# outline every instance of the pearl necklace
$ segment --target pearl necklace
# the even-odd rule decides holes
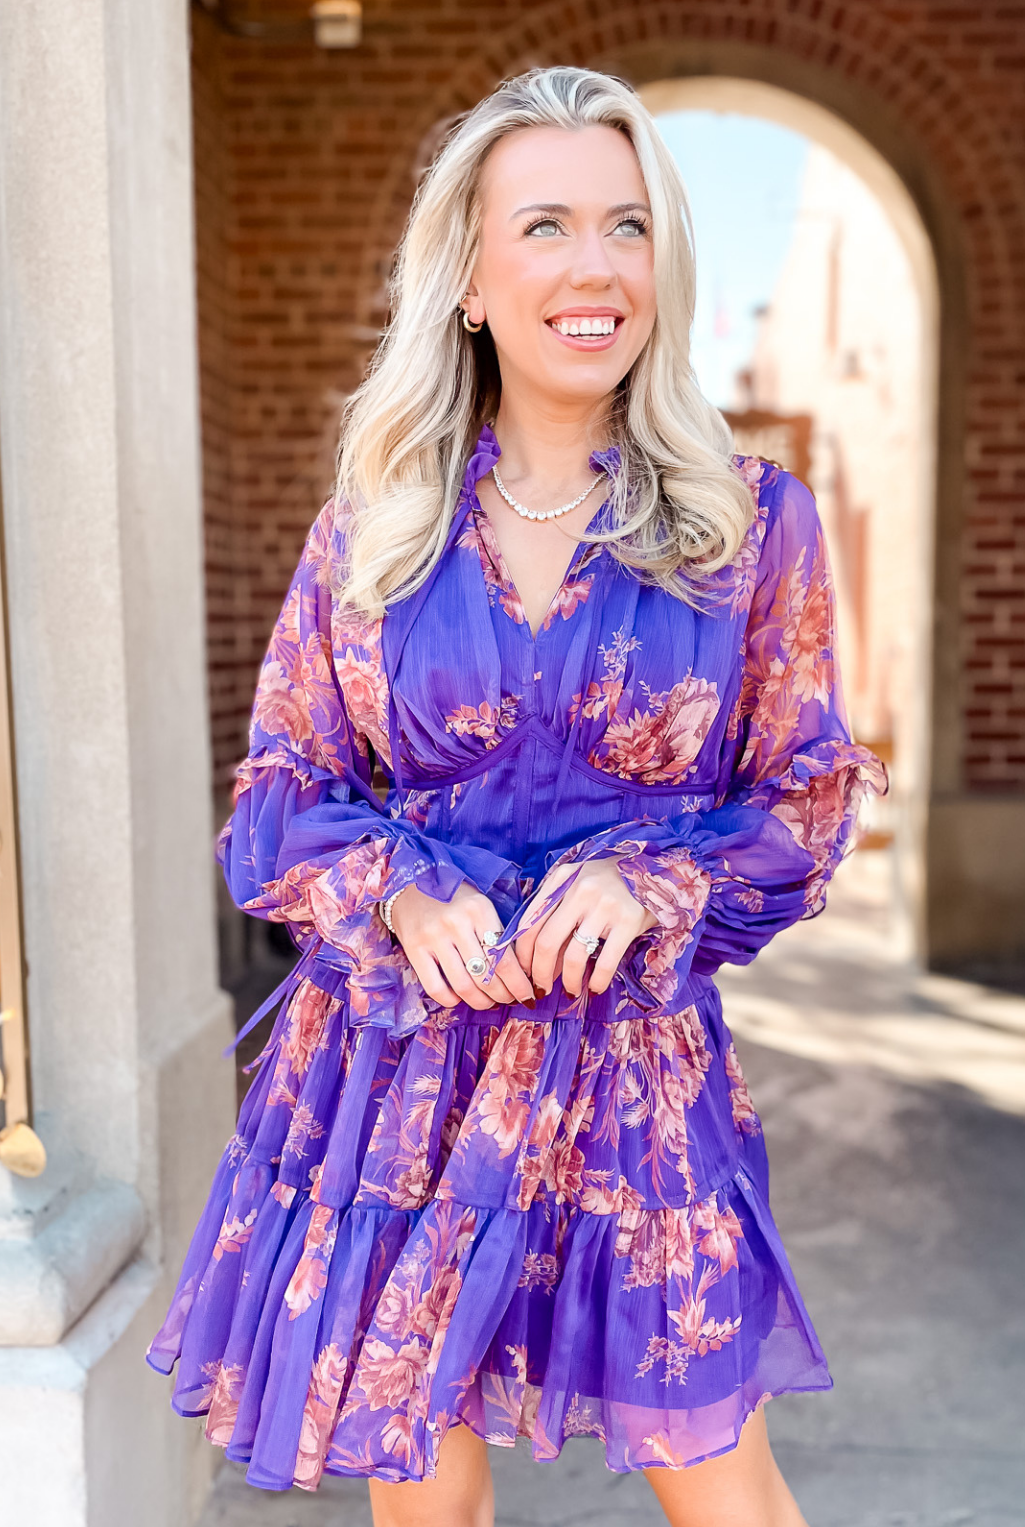
[[[491,468],[495,484],[501,496],[520,517],[534,521],[544,521],[560,517],[577,507],[586,499],[606,474],[602,472],[578,497],[562,506],[545,512],[531,510],[520,503],[505,489],[496,465]]]

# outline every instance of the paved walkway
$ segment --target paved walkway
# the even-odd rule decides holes
[[[730,1019],[770,1145],[775,1213],[834,1372],[836,1388],[830,1395],[779,1398],[767,1408],[776,1453],[812,1527],[1023,1527],[1025,1517],[1025,999],[952,980],[916,976],[889,924],[886,855],[863,852],[841,869],[828,913],[779,937],[749,970],[730,970],[721,982]],[[498,1498],[497,1527],[646,1527],[663,1521],[643,1478],[606,1472],[597,1443],[574,1438],[556,1464],[533,1465],[525,1449],[491,1449]],[[317,1494],[268,1495],[246,1486],[239,1472],[224,1467],[201,1527],[371,1527],[365,1485],[328,1479]]]

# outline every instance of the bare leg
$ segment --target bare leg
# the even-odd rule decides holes
[[[686,1469],[655,1468],[644,1470],[671,1527],[808,1527],[771,1454],[763,1408],[759,1408],[744,1425],[737,1447],[728,1453]]]
[[[436,1478],[422,1482],[386,1483],[371,1480],[370,1495],[375,1527],[494,1527],[494,1495],[486,1444],[467,1428],[459,1424],[447,1432],[440,1446]]]

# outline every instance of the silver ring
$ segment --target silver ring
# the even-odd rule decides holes
[[[482,944],[486,949],[490,949],[496,946],[501,938],[501,933],[493,930],[488,930],[479,936]]]
[[[584,945],[589,956],[593,957],[597,952],[601,942],[600,937],[596,936],[583,934],[579,929],[573,929],[572,938]]]
[[[487,970],[487,960],[482,956],[474,955],[465,961],[465,969],[473,978],[478,978],[484,975]]]

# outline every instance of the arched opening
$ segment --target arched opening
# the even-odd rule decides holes
[[[854,733],[884,756],[891,774],[891,797],[868,824],[866,846],[883,851],[872,873],[890,889],[893,930],[924,955],[925,838],[930,756],[930,651],[936,439],[938,284],[930,240],[907,187],[881,154],[854,129],[820,105],[787,90],[751,79],[700,76],[649,83],[640,90],[688,180],[692,182],[699,279],[694,362],[704,389],[731,419],[740,449],[777,458],[808,482],[819,502],[839,590],[841,662]]]

